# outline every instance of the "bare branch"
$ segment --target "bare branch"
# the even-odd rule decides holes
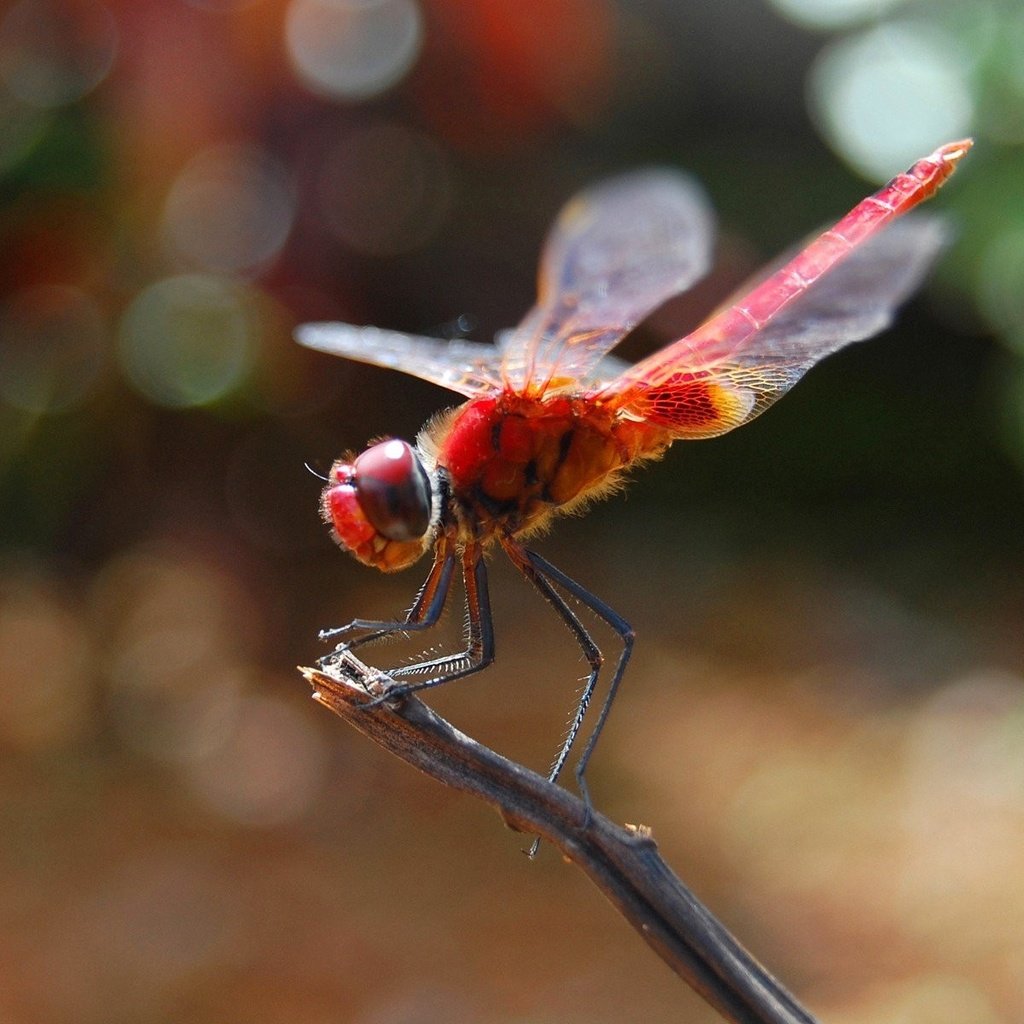
[[[387,676],[364,665],[348,652],[338,652],[329,675],[325,670],[301,669],[317,700],[390,752],[449,786],[472,793],[496,807],[510,828],[543,837],[580,866],[662,959],[728,1020],[740,1024],[815,1024],[814,1018],[740,945],[669,869],[646,831],[622,829],[595,811],[588,816],[582,800],[462,734],[413,696],[395,705],[366,706],[391,683]]]

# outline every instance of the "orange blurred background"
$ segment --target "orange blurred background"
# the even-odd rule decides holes
[[[410,602],[421,572],[382,578],[337,552],[318,517],[315,468],[383,433],[408,437],[454,397],[414,380],[300,350],[289,338],[295,323],[324,317],[442,336],[463,329],[485,341],[528,309],[543,231],[564,199],[602,175],[658,162],[698,174],[720,212],[719,265],[708,281],[664,309],[624,347],[629,356],[680,335],[760,264],[873,189],[868,162],[834,125],[840,36],[883,31],[889,3],[842,25],[814,23],[788,3],[570,0],[18,0],[0,18],[0,1020],[12,1023],[380,1024],[712,1021],[716,1017],[658,961],[590,886],[548,849],[532,864],[494,814],[395,763],[312,702],[294,666],[317,658],[319,627],[398,612]],[[545,554],[613,605],[638,629],[638,651],[589,776],[598,808],[619,820],[648,823],[678,874],[821,1019],[837,1024],[998,1024],[1024,1019],[1024,522],[1020,273],[1022,132],[1009,85],[1004,97],[930,98],[979,144],[938,200],[961,233],[936,281],[885,337],[832,358],[763,419],[720,440],[676,448],[621,495],[539,542]],[[583,667],[571,639],[536,596],[495,558],[496,667],[430,698],[462,730],[541,771],[555,752]],[[939,3],[919,5],[899,28],[935,51]],[[904,154],[891,123],[874,125],[893,173],[952,134]],[[979,69],[1000,35],[951,36]]]

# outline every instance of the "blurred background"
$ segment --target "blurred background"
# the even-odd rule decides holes
[[[428,334],[489,338],[528,309],[544,229],[566,197],[601,176],[654,162],[689,170],[703,181],[721,219],[717,270],[689,296],[671,303],[624,346],[631,357],[680,335],[756,268],[939,144],[971,133],[978,144],[933,206],[956,224],[957,239],[930,283],[885,336],[832,357],[764,418],[720,440],[677,446],[622,495],[545,537],[540,550],[625,614],[640,634],[635,660],[591,771],[591,791],[606,814],[651,826],[666,858],[723,921],[826,1022],[998,1024],[1024,1019],[1024,16],[1019,0],[517,0],[16,0],[0,17],[0,1020],[11,1024],[204,1022],[408,1024],[714,1021],[714,1015],[658,961],[579,874],[548,849],[532,864],[490,810],[411,772],[315,705],[294,668],[319,656],[318,628],[406,608],[422,571],[384,578],[336,551],[318,516],[315,468],[385,432],[408,437],[455,396],[402,376],[300,350],[289,338],[297,321],[333,318]],[[540,770],[555,752],[583,667],[571,639],[525,584],[495,559],[496,667],[431,699],[461,729]]]

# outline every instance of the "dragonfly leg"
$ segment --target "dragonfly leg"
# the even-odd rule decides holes
[[[355,619],[344,626],[321,630],[318,638],[325,640],[360,631],[364,633],[342,644],[345,650],[350,650],[368,643],[402,633],[428,629],[436,624],[447,599],[455,562],[455,556],[443,539],[438,542],[434,562],[409,611],[403,620],[385,621]]]
[[[520,549],[535,573],[548,584],[559,587],[583,604],[617,633],[623,645],[596,722],[585,743],[575,769],[576,782],[589,813],[591,801],[585,778],[586,769],[606,722],[632,652],[635,640],[634,630],[621,616],[587,589],[535,552]],[[591,661],[592,671],[591,678],[581,695],[576,715],[556,764],[565,761],[574,742],[596,682],[596,671]],[[595,646],[575,615],[560,596],[556,602],[549,599],[569,627],[575,634],[589,660],[588,645]]]
[[[548,775],[548,782],[556,782],[578,737],[581,726],[592,697],[604,659],[600,650],[578,617],[534,562],[535,555],[510,538],[503,538],[501,544],[515,566],[549,603],[574,635],[590,667],[589,676],[580,694],[575,712],[560,750],[554,760]]]
[[[593,695],[604,659],[603,655],[586,628],[572,609],[548,580],[534,560],[538,557],[510,538],[503,538],[502,546],[516,567],[535,587],[549,603],[574,635],[590,667],[590,673],[578,699],[576,708],[562,744],[549,770],[548,782],[556,783],[577,739]],[[583,828],[589,824],[590,803],[589,794],[584,783],[580,788],[587,808]],[[540,840],[538,836],[526,852],[532,859],[539,850]]]
[[[467,545],[462,554],[462,570],[467,610],[466,645],[464,651],[399,667],[388,672],[390,676],[431,675],[428,679],[412,683],[403,683],[392,687],[382,696],[363,706],[369,709],[386,701],[390,702],[416,692],[432,688],[481,670],[493,662],[495,645],[486,570],[480,545],[474,542]]]

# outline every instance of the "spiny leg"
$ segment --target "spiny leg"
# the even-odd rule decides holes
[[[576,710],[562,745],[548,774],[548,782],[557,782],[577,738],[594,691],[603,662],[603,655],[578,617],[534,563],[535,555],[510,538],[503,538],[501,542],[504,549],[520,572],[529,580],[549,603],[575,636],[590,667],[590,674],[578,700]],[[581,789],[586,805],[586,813],[583,828],[589,823],[590,804],[588,791],[584,785]],[[541,840],[538,835],[525,853],[532,859],[538,852]]]
[[[578,617],[534,563],[536,556],[509,537],[503,537],[500,543],[516,567],[535,587],[554,609],[576,638],[590,667],[590,674],[579,697],[576,710],[561,747],[548,774],[548,782],[556,782],[576,741],[585,715],[590,703],[604,659],[600,650]]]
[[[634,646],[635,634],[631,626],[616,612],[587,589],[538,554],[524,549],[525,554],[536,571],[550,583],[557,585],[577,599],[617,633],[622,643],[622,648],[596,722],[587,739],[575,770],[576,782],[589,813],[591,802],[585,779],[586,769],[609,714]]]
[[[432,678],[419,682],[394,686],[380,697],[364,706],[370,708],[385,701],[392,701],[416,692],[432,688],[479,671],[494,661],[494,637],[485,564],[480,543],[474,542],[466,545],[462,555],[462,570],[467,612],[466,647],[460,652],[401,667],[391,671],[389,675],[431,674]]]
[[[443,538],[438,541],[433,564],[410,609],[403,620],[385,621],[356,619],[344,626],[321,630],[320,639],[325,640],[349,633],[364,630],[369,631],[347,642],[344,647],[348,650],[400,633],[424,630],[436,625],[447,599],[455,562],[455,556]]]
[[[590,806],[589,792],[585,782],[586,769],[606,722],[632,652],[635,641],[635,632],[626,620],[595,595],[535,552],[528,552],[531,561],[539,572],[574,596],[617,633],[622,643],[622,648],[597,720],[585,744],[575,770],[577,784],[586,803]]]

